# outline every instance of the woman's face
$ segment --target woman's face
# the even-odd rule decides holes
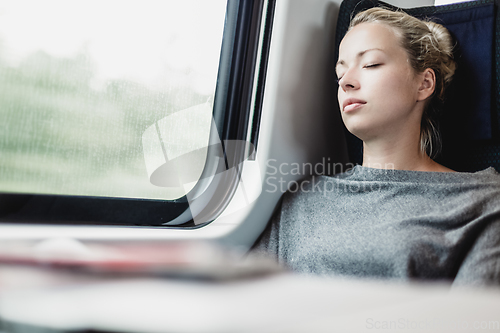
[[[420,131],[420,124],[423,108],[416,108],[420,83],[419,77],[412,68],[409,62],[407,52],[400,46],[399,38],[389,26],[377,23],[363,23],[356,26],[349,31],[341,42],[339,52],[339,60],[336,66],[337,75],[339,79],[338,98],[343,121],[349,131],[363,140],[372,140],[391,133],[397,135],[415,127]]]

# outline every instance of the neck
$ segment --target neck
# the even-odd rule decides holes
[[[449,172],[454,171],[435,162],[424,152],[422,152],[420,145],[420,123],[422,118],[423,108],[423,104],[419,103],[411,113],[411,117],[407,118],[404,122],[395,124],[391,130],[381,131],[377,134],[367,135],[363,140],[363,166],[372,168],[421,171]]]
[[[446,172],[451,170],[435,162],[425,153],[420,150],[420,140],[397,140],[390,142],[365,141],[363,145],[363,166],[368,167],[382,169],[411,170],[416,171],[435,171]]]

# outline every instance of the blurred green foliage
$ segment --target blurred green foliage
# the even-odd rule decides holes
[[[84,51],[72,57],[58,58],[40,51],[33,53],[16,66],[8,66],[1,56],[2,50],[0,42],[0,192],[14,192],[161,198],[169,197],[167,189],[153,187],[149,182],[142,151],[141,136],[148,127],[169,114],[207,101],[210,96],[203,96],[186,87],[171,87],[163,90],[153,89],[143,84],[126,79],[114,79],[98,84],[96,66]]]

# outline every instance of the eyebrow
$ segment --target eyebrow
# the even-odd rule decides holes
[[[368,52],[377,50],[380,51],[385,52],[382,49],[378,48],[372,48],[370,49],[364,50],[358,53],[356,57],[359,58],[361,57]],[[345,61],[343,60],[339,60],[337,63],[335,68],[336,68],[340,65],[345,65]]]

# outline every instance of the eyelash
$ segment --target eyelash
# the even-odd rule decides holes
[[[381,64],[376,63],[374,64],[365,65],[363,68],[374,68],[380,66]],[[342,78],[343,77],[339,77],[337,80],[337,84],[339,84],[339,83]]]

